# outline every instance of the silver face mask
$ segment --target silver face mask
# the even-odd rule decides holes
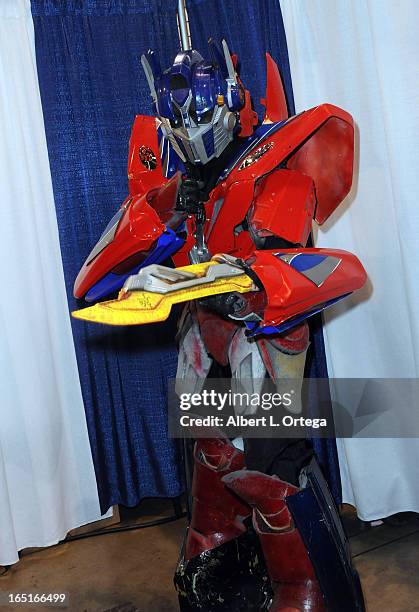
[[[233,134],[237,119],[234,113],[228,110],[227,105],[217,106],[211,110],[199,121],[195,121],[188,113],[191,101],[190,95],[182,108],[178,108],[181,127],[172,127],[168,119],[161,117],[162,129],[165,135],[183,161],[188,161],[194,164],[199,163],[204,164],[219,156],[233,139]],[[172,101],[175,108],[177,103]]]

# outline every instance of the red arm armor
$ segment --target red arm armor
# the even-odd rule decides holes
[[[251,273],[255,275],[264,293],[264,304],[263,313],[257,313],[259,317],[245,316],[244,320],[257,322],[254,332],[261,327],[273,327],[278,331],[284,331],[313,314],[321,310],[363,286],[367,278],[364,268],[355,255],[341,250],[308,248],[310,249],[283,249],[256,251],[248,263]]]
[[[297,135],[295,145],[289,144],[290,155],[284,156],[279,165],[256,181],[252,204],[247,215],[249,231],[256,249],[246,260],[250,272],[258,282],[261,291],[252,296],[241,296],[241,307],[232,314],[234,318],[245,320],[254,335],[266,327],[265,333],[284,332],[305,319],[363,286],[367,278],[364,268],[352,253],[328,249],[305,248],[311,231],[313,218],[321,225],[332,213],[350,190],[353,170],[353,122],[351,116],[341,109],[328,105],[322,105],[295,118],[289,125],[289,143]],[[304,142],[298,132],[302,127],[309,138]],[[274,151],[273,146],[266,156],[266,163]],[[284,136],[284,127],[278,134],[278,139]]]

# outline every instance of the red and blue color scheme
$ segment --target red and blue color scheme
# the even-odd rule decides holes
[[[180,347],[177,377],[188,382],[194,390],[202,386],[214,360],[221,366],[230,364],[232,375],[251,384],[266,373],[275,381],[291,374],[302,379],[309,340],[306,319],[362,287],[367,277],[357,257],[343,250],[310,248],[309,242],[313,221],[321,224],[329,218],[350,191],[353,171],[354,133],[352,116],[334,105],[324,104],[289,118],[280,76],[274,61],[267,54],[267,86],[264,121],[259,126],[249,96],[236,71],[237,62],[223,40],[223,53],[211,42],[211,61],[206,63],[198,52],[189,49],[179,53],[170,69],[162,73],[153,53],[142,58],[158,120],[142,116],[135,119],[130,144],[128,174],[130,195],[107,228],[78,275],[74,295],[95,300],[121,287],[129,275],[152,263],[161,263],[170,255],[176,267],[205,262],[218,253],[253,279],[250,292],[220,294],[196,303],[189,294],[179,331]],[[206,573],[198,566],[202,561],[209,567],[220,548],[247,532],[242,518],[249,515],[246,506],[231,507],[229,487],[249,505],[257,507],[266,524],[259,530],[254,526],[262,545],[272,584],[279,582],[271,610],[301,610],[325,612],[329,586],[317,582],[322,573],[313,567],[310,542],[304,542],[285,510],[288,497],[299,495],[298,488],[278,478],[246,470],[247,490],[241,472],[220,477],[232,464],[229,458],[242,462],[234,446],[225,443],[196,458],[193,517],[177,579],[191,577],[190,587],[179,583],[180,609],[191,610],[184,598],[196,593],[196,581]],[[348,557],[349,574],[343,578],[351,586],[356,580]],[[355,592],[354,599],[360,604],[350,608],[363,612],[362,594]],[[290,541],[288,550],[273,535],[280,534]],[[199,470],[204,474],[205,481],[202,493],[198,484]],[[321,523],[323,514],[319,511],[317,519]],[[255,493],[263,506],[259,508]]]
[[[196,134],[202,134],[202,127],[215,129],[214,117],[219,110],[233,114],[236,147],[230,156],[219,155],[223,161],[204,205],[203,239],[209,256],[224,253],[244,261],[257,279],[267,298],[263,310],[245,314],[249,336],[264,334],[281,334],[359,288],[366,282],[365,271],[356,257],[350,253],[325,249],[308,249],[307,244],[314,220],[321,225],[335,210],[351,188],[353,167],[353,121],[350,115],[336,106],[324,104],[292,117],[288,117],[278,69],[268,54],[267,61],[266,115],[263,122],[244,137],[238,137],[242,124],[249,124],[248,94],[235,71],[236,58],[230,55],[227,45],[223,43],[224,54],[211,42],[212,61],[206,63],[196,51],[180,52],[170,70],[162,73],[152,52],[142,58],[159,118],[140,116],[136,118],[131,138],[128,171],[130,194],[85,263],[76,281],[75,295],[91,301],[100,299],[121,288],[127,277],[150,263],[161,263],[170,256],[176,266],[188,265],[196,239],[197,223],[195,215],[178,212],[176,205],[180,186],[185,177],[177,167],[191,161],[185,153],[189,145],[197,146]]]

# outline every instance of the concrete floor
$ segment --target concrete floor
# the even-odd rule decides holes
[[[178,610],[172,579],[186,522],[182,519],[177,522],[157,527],[122,533],[105,535],[68,543],[26,555],[4,575],[0,577],[0,592],[69,592],[69,610],[80,612],[174,612]],[[367,529],[350,514],[346,521],[356,565],[359,570],[365,593],[368,612],[419,612],[419,515],[413,515],[402,525],[394,526],[387,524]],[[29,607],[3,607],[4,610],[29,610]],[[165,511],[171,511],[170,504]]]

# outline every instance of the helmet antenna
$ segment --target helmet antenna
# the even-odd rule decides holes
[[[189,21],[186,8],[186,0],[178,0],[178,10],[177,14],[179,37],[182,51],[187,51],[192,49],[190,32],[189,25]]]

